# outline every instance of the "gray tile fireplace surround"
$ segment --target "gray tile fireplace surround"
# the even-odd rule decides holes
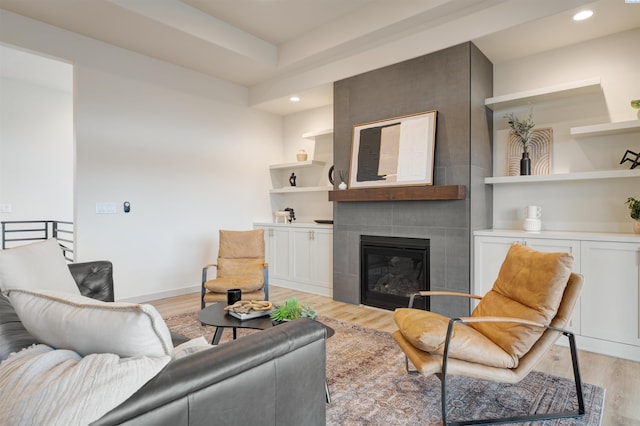
[[[360,235],[374,235],[419,238],[426,238],[430,240],[430,274],[431,290],[446,290],[468,292],[470,268],[469,263],[470,243],[463,206],[466,201],[436,201],[377,202],[365,203],[336,203],[335,212],[340,220],[334,222],[334,299],[356,304],[360,304],[360,279],[359,275],[360,261]],[[431,300],[431,310],[448,315],[468,315],[469,305],[464,298],[440,297]]]
[[[484,99],[493,96],[493,65],[471,42],[463,44],[334,83],[334,162],[336,170],[349,171],[352,129],[354,125],[437,109],[436,143],[434,185],[465,185],[465,200],[431,200],[334,202],[334,267],[333,296],[336,300],[360,305],[360,234],[430,239],[430,289],[469,292],[471,283],[472,235],[474,230],[490,228],[492,213],[492,187],[484,184],[484,178],[492,173],[492,113],[484,107]],[[438,297],[431,300],[431,310],[448,316],[464,316],[469,314],[469,302],[463,297]]]

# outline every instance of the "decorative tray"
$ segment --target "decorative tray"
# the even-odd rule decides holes
[[[320,224],[333,224],[333,220],[329,220],[317,219],[313,222]]]
[[[268,309],[270,310],[258,311],[251,311],[247,313],[239,313],[229,309],[228,313],[229,315],[239,319],[242,320],[240,321],[245,320],[257,318],[270,315],[275,309]]]

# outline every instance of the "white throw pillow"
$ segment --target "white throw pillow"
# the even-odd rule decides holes
[[[74,294],[81,294],[70,272],[62,251],[56,239],[50,239],[45,241],[7,249],[0,251],[0,289],[5,290],[15,288],[34,290],[40,289],[53,290]]]
[[[41,342],[58,349],[69,349],[84,355],[95,353],[113,353],[124,357],[131,356],[170,356],[174,353],[170,332],[159,313],[152,305],[115,302],[104,302],[78,295],[73,295],[50,291],[35,292],[27,290],[13,289],[4,292],[9,298],[19,318],[29,333]]]
[[[192,339],[177,346],[174,349],[173,359],[179,359],[196,353],[205,350],[215,347],[215,345],[209,344],[203,336],[196,338]]]
[[[121,358],[113,354],[93,354],[83,358],[73,351],[65,350],[55,350],[45,345],[36,345],[12,355],[0,365],[0,425],[86,425],[98,419],[127,399],[165,367],[170,360],[169,356],[159,357],[139,357]]]

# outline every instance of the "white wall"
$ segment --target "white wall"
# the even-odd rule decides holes
[[[0,82],[0,203],[11,205],[11,212],[0,213],[0,221],[20,220],[50,220],[73,221],[73,97],[71,93],[44,87],[16,80],[3,78]],[[69,66],[69,80],[73,77]]]
[[[583,138],[573,138],[569,133],[570,127],[638,119],[640,112],[630,107],[630,100],[640,97],[640,56],[637,51],[640,44],[640,30],[637,29],[500,64],[494,64],[494,92],[496,96],[596,77],[601,77],[602,92],[541,104],[533,104],[533,117],[537,128],[553,127],[553,139],[552,173],[562,173],[598,170],[629,170],[629,163],[620,166],[619,162],[626,150],[640,151],[639,133]],[[624,201],[630,196],[640,197],[640,178],[595,181],[555,182],[535,184],[494,185],[494,210],[493,225],[495,229],[522,229],[523,207],[530,204],[541,205],[543,209],[543,229],[552,230],[631,233],[633,228]],[[529,107],[494,112],[494,176],[506,176],[506,144],[509,128],[503,114],[513,111],[520,115],[528,113]]]
[[[253,220],[270,215],[268,165],[281,160],[282,150],[282,118],[247,108],[247,89],[6,12],[1,10],[0,41],[69,60],[75,64],[76,195],[75,208],[77,261],[108,259],[114,263],[116,299],[146,300],[195,290],[199,285],[201,265],[216,259],[219,229],[251,229]],[[95,214],[96,203],[113,202],[119,207],[116,214]],[[131,213],[122,213],[123,201],[131,202]]]
[[[293,169],[297,177],[296,182],[297,186],[318,186],[329,185],[328,172],[333,162],[333,134],[318,136],[313,140],[303,139],[302,134],[321,131],[333,128],[333,105],[326,106],[286,116],[284,120],[283,155],[281,162],[285,163],[296,162],[296,154],[301,148],[307,152],[309,160],[315,160],[324,162],[325,166],[309,169]],[[287,207],[293,208],[296,214],[296,223],[309,223],[316,219],[333,219],[332,203],[328,201],[328,192],[312,192],[300,194],[271,194],[271,199],[273,210],[281,210]],[[271,172],[275,185],[282,186],[288,186],[287,171]],[[267,223],[272,218],[266,218]]]

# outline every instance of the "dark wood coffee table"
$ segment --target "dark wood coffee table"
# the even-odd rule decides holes
[[[237,339],[237,328],[242,328],[262,330],[273,327],[271,319],[269,315],[257,318],[245,320],[241,320],[230,315],[224,309],[227,305],[223,303],[216,303],[207,307],[200,311],[198,318],[202,323],[217,327],[212,339],[212,344],[218,344],[225,328],[233,328],[233,339]]]

